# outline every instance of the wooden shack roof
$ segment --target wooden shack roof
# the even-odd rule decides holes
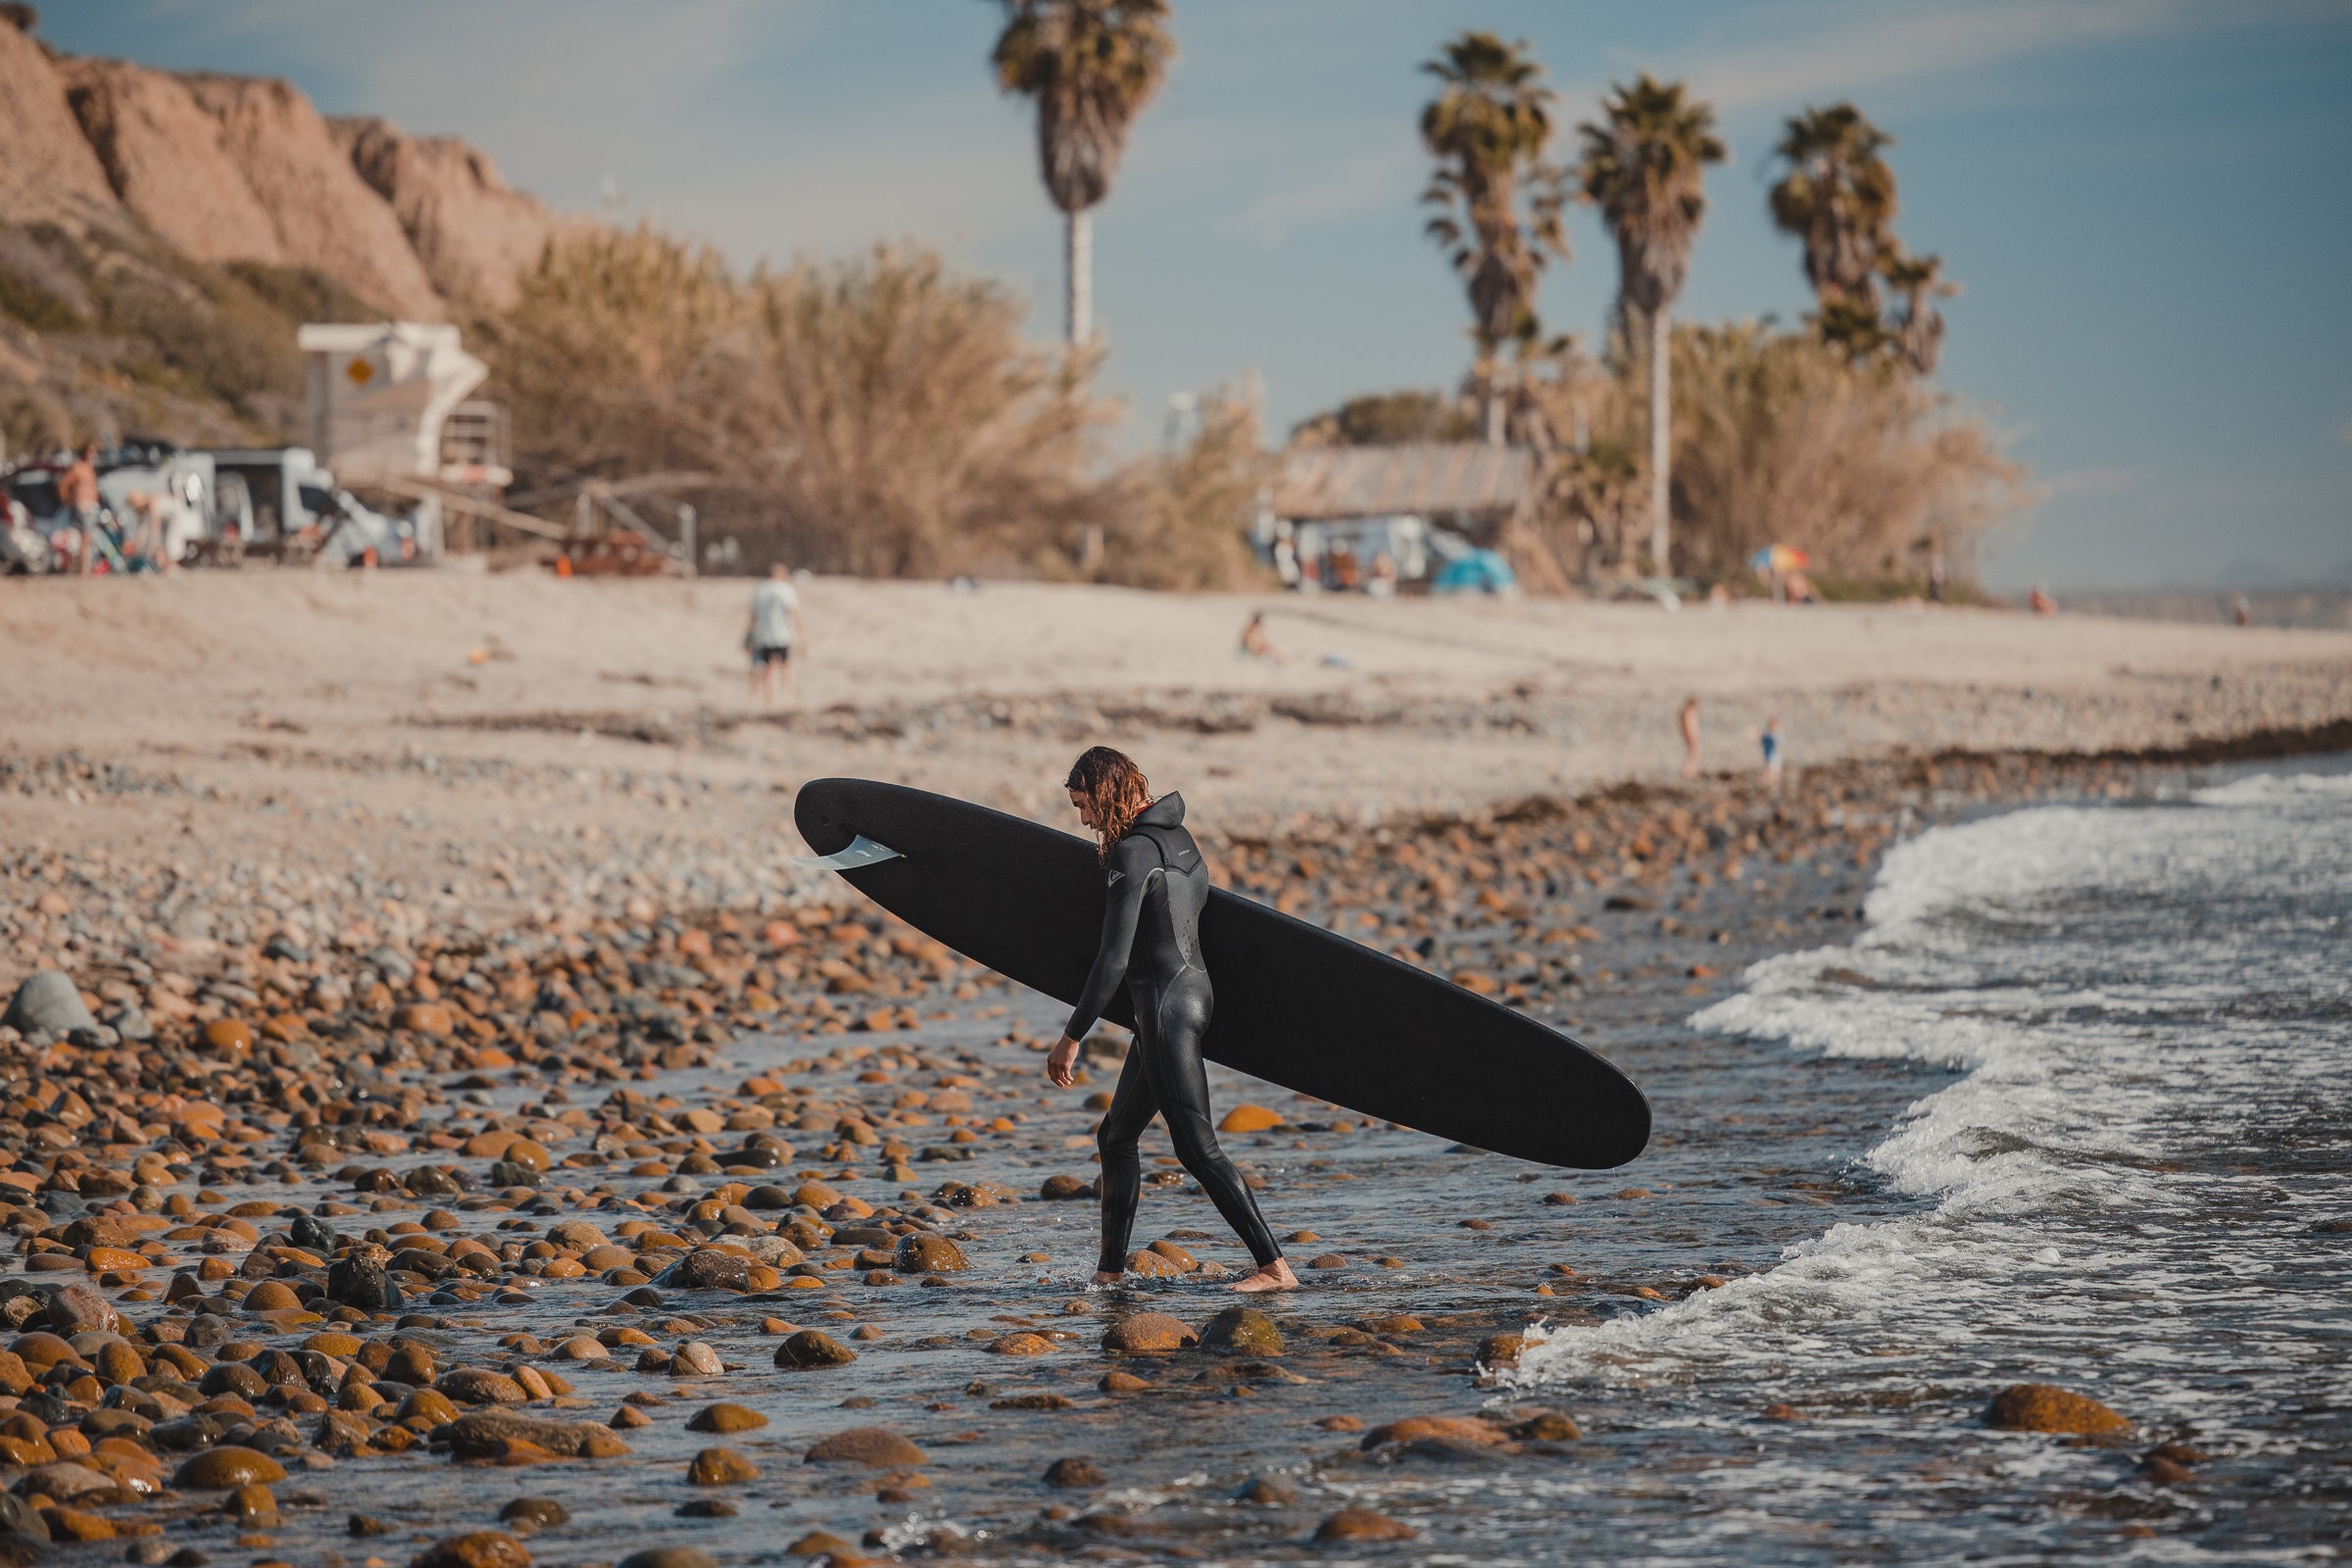
[[[1500,517],[1516,512],[1531,496],[1536,481],[1532,455],[1526,449],[1479,444],[1423,443],[1396,446],[1339,446],[1287,450],[1270,506],[1276,516],[1304,520],[1388,515],[1405,514]]]

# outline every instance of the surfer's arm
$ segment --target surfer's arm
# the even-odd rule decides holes
[[[1099,950],[1064,1034],[1070,1040],[1082,1041],[1125,981],[1141,913],[1146,874],[1156,862],[1150,846],[1129,838],[1113,848],[1107,873],[1106,906]]]

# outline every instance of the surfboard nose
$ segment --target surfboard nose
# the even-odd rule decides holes
[[[858,833],[849,808],[856,780],[827,778],[806,782],[797,793],[794,808],[795,825],[808,845],[820,856],[829,856],[845,850]]]

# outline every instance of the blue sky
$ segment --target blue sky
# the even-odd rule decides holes
[[[1465,307],[1414,206],[1428,168],[1413,131],[1428,80],[1416,69],[1447,36],[1472,25],[1530,40],[1577,121],[1608,82],[1647,68],[1717,103],[1733,159],[1718,171],[1682,313],[1699,318],[1804,314],[1797,251],[1764,218],[1770,145],[1784,116],[1846,97],[1895,136],[1905,242],[1942,255],[1967,293],[1951,303],[1942,385],[1989,410],[2048,497],[1987,552],[1990,581],[2085,587],[2352,580],[2352,3],[2338,0],[1984,0],[1931,7],[1879,0],[1638,3],[1425,0],[1174,0],[1181,61],[1140,124],[1112,198],[1097,215],[1097,314],[1111,345],[1105,380],[1130,403],[1130,440],[1150,440],[1172,393],[1259,372],[1274,432],[1354,391],[1452,383],[1465,366]],[[1059,226],[1036,180],[1029,114],[995,91],[984,61],[1001,14],[983,0],[49,0],[41,34],[69,51],[292,78],[330,113],[380,113],[414,131],[460,133],[490,151],[512,181],[570,210],[595,210],[609,174],[635,216],[715,242],[738,263],[834,253],[914,234],[1029,294],[1039,336],[1059,330]],[[1577,214],[1574,262],[1549,273],[1541,303],[1547,326],[1594,333],[1614,289],[1614,255],[1590,213]]]

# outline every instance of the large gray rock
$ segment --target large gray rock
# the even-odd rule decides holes
[[[27,1035],[38,1032],[62,1036],[75,1029],[95,1029],[96,1022],[70,977],[58,970],[37,971],[20,985],[5,1013],[0,1015],[0,1025],[11,1026]]]

